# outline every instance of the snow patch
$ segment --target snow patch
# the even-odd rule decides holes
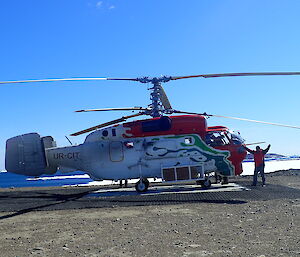
[[[274,172],[280,170],[299,169],[300,169],[300,160],[271,160],[273,161],[269,161],[265,162],[265,173],[269,173]],[[243,171],[242,175],[253,175],[254,171],[254,162],[245,162],[241,165],[243,166]]]

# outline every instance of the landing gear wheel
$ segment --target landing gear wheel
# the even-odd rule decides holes
[[[144,179],[143,180],[146,184],[148,189],[150,182],[147,180],[149,179]]]
[[[224,184],[228,184],[229,182],[228,177],[224,176],[221,183],[223,185]]]
[[[204,188],[210,188],[211,187],[211,183],[210,179],[205,179],[207,180],[201,181],[201,187]]]
[[[142,179],[140,180],[135,184],[135,188],[137,192],[141,193],[142,192],[146,192],[149,186],[149,181],[146,179]]]

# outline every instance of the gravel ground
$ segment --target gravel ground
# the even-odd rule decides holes
[[[235,192],[221,192],[177,193],[165,195],[140,195],[105,197],[98,197],[89,194],[100,187],[76,188],[48,188],[0,189],[0,256],[113,256],[182,256],[186,257],[205,256],[300,256],[300,171],[293,171],[282,171],[267,175],[268,187],[250,187],[252,177],[241,177],[233,179],[236,183],[247,187],[252,190]]]

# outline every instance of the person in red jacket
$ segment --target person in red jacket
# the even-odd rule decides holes
[[[259,172],[262,178],[262,185],[265,186],[266,184],[264,172],[265,163],[264,160],[265,155],[269,150],[271,146],[270,143],[267,148],[263,150],[258,146],[257,145],[256,150],[252,150],[248,148],[244,145],[244,148],[250,153],[254,155],[255,168],[254,173],[253,181],[252,185],[256,187],[258,174]]]

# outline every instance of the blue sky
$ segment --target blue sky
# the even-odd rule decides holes
[[[55,0],[43,1],[2,0],[0,4],[0,80],[8,80],[77,77],[128,77],[235,72],[300,71],[300,33],[300,1],[294,0],[279,1],[273,0],[198,0],[190,1],[150,0],[105,0],[101,1],[83,0]],[[0,170],[4,168],[5,140],[13,136],[30,132],[37,132],[44,136],[52,135],[60,146],[69,145],[64,136],[76,131],[128,114],[123,112],[107,113],[73,113],[74,110],[89,108],[144,106],[149,105],[149,97],[146,85],[130,82],[108,81],[91,82],[40,83],[34,84],[4,85],[0,87],[1,104],[0,119],[2,123],[0,137]],[[164,86],[174,108],[183,110],[247,118],[300,126],[299,106],[300,76],[289,77],[260,77],[193,79],[170,82]],[[249,142],[265,141],[272,144],[271,152],[287,154],[300,154],[300,130],[269,126],[239,121],[212,118],[208,120],[209,125],[223,125],[241,132],[242,136]],[[81,143],[85,136],[70,139],[74,142]]]

